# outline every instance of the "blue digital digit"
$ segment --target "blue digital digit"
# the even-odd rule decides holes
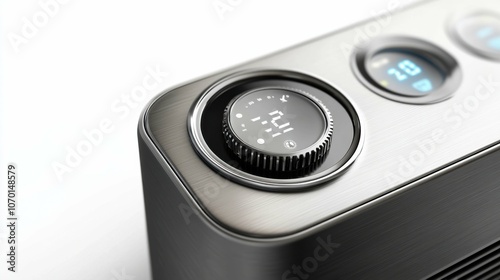
[[[394,68],[390,68],[387,73],[389,74],[387,75],[394,75],[397,79],[399,81],[403,81],[407,79],[407,75],[406,75],[402,73],[396,69]]]
[[[422,71],[420,67],[418,66],[413,62],[407,59],[405,59],[398,64],[398,67],[406,73],[411,76],[415,76],[421,73]]]
[[[428,79],[422,79],[412,84],[413,88],[421,92],[428,92],[432,90],[433,89],[432,82]]]

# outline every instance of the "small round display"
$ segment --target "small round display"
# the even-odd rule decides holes
[[[234,98],[226,108],[223,119],[223,132],[228,146],[236,156],[246,164],[262,170],[277,172],[293,172],[309,168],[320,163],[326,156],[330,148],[331,139],[333,128],[333,122],[330,112],[318,99],[307,92],[292,88],[270,87],[263,87],[248,91]]]
[[[500,60],[500,16],[487,13],[478,13],[458,21],[454,27],[454,33],[460,43],[473,52],[481,56],[492,59]]]
[[[324,133],[326,127],[326,119],[324,114],[318,106],[309,98],[303,95],[293,91],[281,89],[262,89],[245,94],[236,99],[230,107],[229,114],[229,120],[231,128],[234,134],[242,141],[253,148],[273,154],[286,154],[292,151],[299,151],[307,148],[316,143]]]
[[[395,93],[407,96],[422,96],[430,94],[441,87],[444,82],[445,78],[441,71],[436,65],[414,53],[395,50],[393,51],[384,51],[375,55],[365,62],[368,64],[365,66],[372,79],[378,83],[378,85]]]
[[[428,104],[442,101],[450,97],[459,86],[461,79],[461,73],[457,61],[444,50],[433,44],[419,39],[407,37],[384,37],[375,39],[367,46],[359,49],[353,57],[353,69],[359,80],[374,92],[386,98],[399,102],[415,104]]]
[[[188,122],[188,131],[196,151],[209,166],[225,176],[242,184],[260,189],[278,191],[292,191],[315,186],[341,175],[352,163],[362,150],[363,132],[360,119],[352,103],[340,92],[329,84],[313,77],[296,72],[279,70],[261,70],[255,71],[241,72],[224,78],[214,84],[202,95],[192,108]]]

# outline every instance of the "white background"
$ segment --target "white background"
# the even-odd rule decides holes
[[[48,0],[0,1],[0,131],[0,279],[84,279],[99,280],[150,279],[150,274],[141,179],[136,132],[137,121],[143,108],[161,90],[195,78],[284,48],[372,17],[374,13],[387,9],[387,5],[395,0],[304,1],[225,0],[151,1],[122,1],[70,0],[64,4]],[[7,272],[6,169],[9,162],[17,163],[19,180],[17,188],[18,244],[16,273]],[[102,120],[111,121],[113,129],[92,146],[87,155],[71,167],[65,162],[70,150],[74,150],[86,140],[84,132],[98,129]],[[128,104],[124,101],[148,75],[148,69],[158,69],[169,74],[139,99]],[[58,177],[53,168],[56,163],[64,164],[72,170]],[[219,14],[213,4],[231,8]],[[49,17],[44,7],[44,3],[51,3]],[[399,0],[400,5],[408,4],[409,0]],[[34,29],[27,26],[34,23]]]

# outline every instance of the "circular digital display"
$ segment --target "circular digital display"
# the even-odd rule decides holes
[[[290,88],[263,87],[248,91],[233,99],[226,108],[223,119],[223,132],[228,146],[241,161],[253,168],[258,168],[262,170],[277,172],[293,172],[311,167],[320,163],[329,151],[333,128],[333,119],[328,109],[317,98],[306,92],[298,89]]]
[[[471,51],[481,56],[492,59],[500,60],[500,17],[497,15],[486,13],[478,13],[462,19],[455,23],[454,28],[454,34],[455,36],[461,44]]]
[[[319,107],[309,98],[294,91],[279,89],[261,89],[244,94],[237,98],[230,107],[229,112],[229,120],[232,132],[242,141],[253,148],[272,154],[287,154],[305,149],[316,143],[323,135],[327,127],[326,119],[325,115]]]
[[[353,57],[353,70],[360,81],[372,91],[386,98],[399,102],[415,104],[429,104],[442,101],[450,97],[459,86],[461,79],[461,72],[455,59],[445,51],[437,46],[419,39],[407,37],[376,38],[366,47],[360,49]]]
[[[431,62],[413,53],[398,51],[384,51],[375,55],[365,62],[368,64],[365,66],[372,79],[378,83],[378,85],[391,91],[405,96],[416,97],[430,94],[435,90],[440,88],[444,82],[445,78],[440,69]]]
[[[362,150],[363,132],[357,111],[347,97],[329,84],[313,77],[296,72],[280,70],[260,70],[237,73],[222,79],[214,84],[202,94],[192,108],[188,120],[188,132],[196,152],[209,166],[221,174],[244,185],[261,189],[277,191],[291,191],[319,185],[340,175],[352,164]]]

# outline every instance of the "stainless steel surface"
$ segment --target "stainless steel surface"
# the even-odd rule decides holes
[[[185,188],[185,184],[165,161],[148,139],[143,126],[139,130],[139,140],[148,226],[148,231],[154,279],[233,280],[267,280],[277,279],[294,280],[306,277],[312,280],[351,279],[403,279],[407,280],[420,279],[431,275],[498,240],[500,236],[499,206],[500,202],[500,146],[496,145],[395,191],[389,196],[381,197],[356,209],[297,234],[279,238],[252,238],[227,230],[216,223],[199,207]],[[298,265],[304,267],[312,258],[317,259],[317,267],[296,270]],[[303,277],[299,278],[297,273],[302,273]]]
[[[456,3],[450,0],[440,0],[413,7],[392,18],[391,23],[381,31],[380,36],[409,35],[432,42],[446,50],[459,61],[463,72],[463,82],[453,97],[440,103],[419,106],[399,103],[378,96],[358,82],[350,66],[350,55],[345,55],[346,45],[360,37],[360,30],[374,22],[368,22],[170,90],[159,96],[146,111],[139,124],[139,140],[153,274],[155,279],[234,280],[303,279],[320,280],[343,279],[421,279],[432,275],[500,239],[500,80],[500,64],[479,58],[462,50],[447,34],[448,22],[458,14],[473,10],[500,10],[497,2],[482,0]],[[187,125],[190,110],[200,94],[222,78],[239,71],[255,69],[284,69],[310,75],[331,84],[351,100],[361,116],[366,137],[363,150],[354,164],[343,175],[316,188],[294,193],[281,193],[256,190],[226,179],[215,172],[198,156],[190,142]]]
[[[385,99],[375,94],[358,82],[350,67],[350,57],[342,52],[359,36],[359,30],[371,22],[333,34],[174,89],[157,99],[149,109],[146,121],[149,135],[168,159],[171,166],[182,178],[186,188],[204,211],[221,226],[246,236],[269,237],[287,236],[321,224],[352,209],[396,190],[412,182],[495,143],[500,139],[500,95],[498,79],[500,64],[475,57],[462,49],[447,35],[447,20],[455,14],[474,9],[500,12],[500,5],[495,1],[478,0],[474,1],[462,1],[442,0],[419,5],[394,16],[390,25],[382,28],[379,35],[409,35],[430,41],[445,49],[460,62],[463,73],[462,85],[452,98],[437,104],[422,106],[407,105]],[[186,124],[189,110],[198,96],[219,79],[237,71],[256,68],[285,69],[304,73],[330,83],[346,95],[356,106],[364,124],[366,136],[363,151],[348,171],[339,178],[313,190],[297,193],[274,193],[252,189],[227,180],[216,174],[196,155],[190,142]],[[491,76],[494,82],[486,85]]]

